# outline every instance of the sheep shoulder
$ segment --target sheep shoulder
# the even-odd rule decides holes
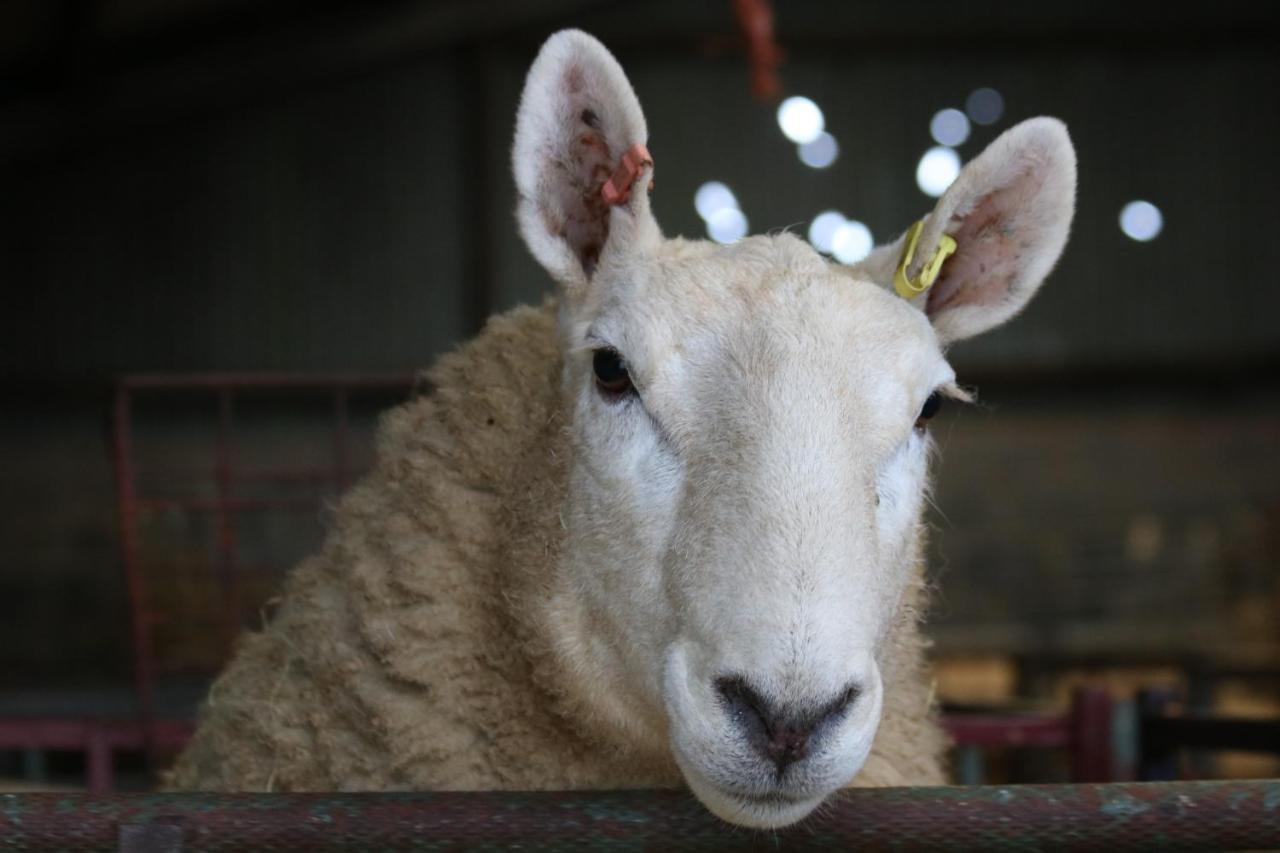
[[[560,408],[560,363],[554,301],[537,308],[519,308],[492,319],[479,337],[441,359],[425,375],[430,391],[385,414],[378,429],[376,467],[336,507],[322,551],[290,573],[270,624],[243,635],[232,661],[212,687],[194,739],[167,778],[168,788],[215,790],[351,790],[621,786],[617,753],[580,732],[557,694],[561,678],[531,617],[534,597],[546,595],[558,548],[567,451]],[[647,776],[653,784],[669,778],[665,769]]]

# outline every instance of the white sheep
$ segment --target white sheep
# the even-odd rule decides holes
[[[961,395],[943,349],[1009,319],[1031,298],[1063,249],[1074,206],[1075,156],[1062,123],[1039,117],[1010,129],[967,166],[922,225],[911,261],[898,277],[903,238],[846,269],[789,234],[751,237],[729,246],[663,237],[650,210],[646,125],[636,97],[615,60],[593,37],[569,30],[549,38],[528,75],[513,146],[520,229],[530,249],[559,285],[557,298],[493,318],[481,335],[430,369],[434,392],[393,410],[380,425],[377,468],[343,499],[324,549],[290,574],[279,613],[262,632],[248,634],[210,694],[197,735],[170,775],[169,787],[214,790],[552,789],[689,786],[712,812],[736,824],[772,827],[796,822],[841,786],[941,784],[945,739],[936,722],[918,622],[922,607],[922,516],[930,442],[925,425],[941,397]],[[629,150],[635,167],[604,200],[602,186]],[[959,243],[930,289],[915,294],[936,270],[944,234]]]

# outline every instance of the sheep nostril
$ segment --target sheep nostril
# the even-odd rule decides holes
[[[829,703],[807,711],[794,709],[782,710],[777,703],[765,698],[742,677],[725,677],[717,680],[716,686],[729,717],[755,752],[775,765],[780,773],[789,765],[808,757],[814,733],[841,719],[860,693],[858,688],[852,685]]]
[[[716,687],[722,698],[722,702],[731,719],[746,735],[753,744],[769,735],[769,723],[767,712],[768,706],[764,699],[740,677],[724,677],[717,680]]]
[[[855,702],[861,693],[861,687],[857,684],[850,684],[836,699],[819,711],[819,723],[837,716],[843,715]]]

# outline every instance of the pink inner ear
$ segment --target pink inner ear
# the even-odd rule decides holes
[[[571,127],[563,128],[569,143],[550,164],[551,168],[545,171],[554,186],[551,202],[555,209],[546,213],[551,230],[564,238],[588,275],[592,273],[608,235],[609,211],[600,190],[612,173],[614,162],[613,152],[600,127],[599,111],[594,108],[583,94],[583,71],[575,66],[566,70],[565,87],[570,96]]]
[[[1024,208],[1032,194],[1039,190],[1041,182],[1026,174],[1007,188],[990,193],[977,200],[968,211],[953,214],[948,232],[957,240],[958,250],[944,263],[938,280],[929,292],[925,312],[931,315],[962,305],[993,305],[1002,302],[1020,285],[1025,253],[1032,249],[1031,235],[1022,232],[1016,212]]]

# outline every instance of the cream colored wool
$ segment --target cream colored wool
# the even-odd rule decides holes
[[[552,303],[536,308],[520,308],[492,319],[481,335],[428,371],[435,392],[389,412],[380,426],[376,469],[341,501],[323,552],[299,566],[287,581],[280,610],[264,631],[245,635],[234,660],[210,690],[197,734],[166,780],[168,789],[265,791],[677,787],[683,782],[671,755],[606,737],[583,710],[569,703],[560,688],[566,676],[549,653],[549,637],[530,617],[533,599],[547,595],[556,566],[568,453],[560,384],[561,358]],[[924,593],[921,568],[917,566],[878,661],[885,681],[885,705],[875,745],[854,786],[942,784],[945,738],[935,720],[919,622]]]

